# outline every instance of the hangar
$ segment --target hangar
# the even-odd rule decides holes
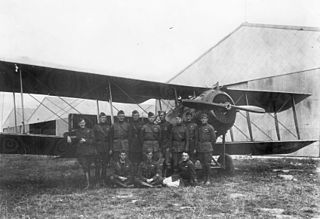
[[[245,114],[240,113],[232,130],[232,137],[238,141],[245,140],[262,140],[271,141],[275,140],[312,139],[319,139],[320,133],[320,39],[320,28],[259,24],[243,23],[231,33],[203,54],[192,63],[168,81],[169,83],[211,87],[218,82],[222,85],[243,89],[290,92],[302,92],[312,94],[307,99],[296,105],[298,129],[294,125],[293,109],[274,115],[269,114],[259,115],[250,114],[252,137],[250,133]],[[292,154],[299,156],[320,156],[319,141]],[[279,135],[276,134],[275,115],[278,121]]]

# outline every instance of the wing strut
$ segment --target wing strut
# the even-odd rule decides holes
[[[234,143],[234,136],[232,126],[229,130],[232,143],[233,141]]]
[[[24,105],[23,92],[23,88],[22,73],[21,69],[16,65],[16,70],[19,71],[20,85],[21,102],[22,112],[22,133],[25,134],[25,124],[24,109]]]
[[[161,112],[162,110],[162,106],[161,99],[157,100],[159,101],[159,106]]]
[[[97,123],[99,123],[99,116],[100,112],[99,105],[99,100],[98,99],[96,100],[97,106]]]
[[[279,125],[280,125],[289,132],[292,136],[297,137],[293,132],[289,129],[278,119],[278,121]],[[266,114],[268,115],[274,119],[276,118],[270,113]]]
[[[294,119],[295,126],[297,134],[298,139],[300,140],[300,135],[297,116],[295,105],[295,100],[293,95],[291,95],[292,103],[292,107]]]
[[[178,105],[178,96],[177,91],[174,87],[173,90],[174,88],[175,100],[175,107],[179,106]]]
[[[281,139],[279,127],[278,116],[277,118],[277,113],[275,105],[275,102],[274,105],[274,116],[275,126],[276,130],[277,138],[280,142]]]
[[[15,92],[13,92],[13,97],[14,111],[14,117],[15,129],[15,133],[17,133],[17,116],[16,107]]]
[[[225,142],[225,138],[226,134],[224,133],[222,137],[223,151],[223,168],[225,169],[226,168],[225,163],[226,165],[225,159],[226,147]]]
[[[250,115],[248,111],[246,111],[246,115],[248,128],[250,137],[250,140],[253,141],[252,127],[251,126]],[[249,105],[247,94],[245,94],[246,104],[247,105]]]
[[[257,124],[252,121],[249,122],[255,127],[262,133],[272,141],[273,141],[272,137],[271,137],[264,131],[262,131],[264,130],[257,125]],[[238,113],[245,118],[247,117],[241,112]]]
[[[108,84],[109,98],[110,111],[111,117],[111,124],[114,124],[114,116],[113,112],[112,97],[112,91],[110,82],[108,79]]]

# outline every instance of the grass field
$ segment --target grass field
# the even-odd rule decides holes
[[[211,186],[199,186],[191,188],[128,189],[95,188],[88,190],[82,190],[84,183],[81,169],[74,159],[56,159],[51,157],[19,155],[0,155],[0,213],[2,218],[150,218],[282,218],[320,218],[320,161],[308,159],[304,160],[295,159],[263,158],[249,158],[235,160],[236,171],[233,176],[216,175]]]

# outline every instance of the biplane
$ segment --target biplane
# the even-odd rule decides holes
[[[287,154],[298,150],[316,141],[300,139],[299,130],[295,108],[295,104],[310,96],[310,94],[266,91],[229,88],[228,85],[209,88],[164,83],[118,77],[51,67],[5,61],[0,61],[0,91],[22,93],[37,94],[107,101],[112,105],[112,102],[133,103],[139,104],[150,99],[165,100],[171,100],[175,102],[175,108],[167,114],[167,120],[173,123],[176,115],[191,110],[197,115],[204,110],[209,113],[209,123],[213,125],[217,132],[217,136],[222,136],[222,142],[216,142],[214,153],[218,155],[222,153],[244,155]],[[242,111],[257,113],[277,113],[289,109],[293,109],[297,135],[297,140],[283,141],[269,141],[225,142],[225,135],[235,123],[237,112]],[[74,149],[68,145],[64,137],[22,133],[0,133],[0,153],[7,154],[24,154],[47,155],[70,157],[74,156]],[[250,129],[250,116],[247,123]],[[113,121],[113,115],[110,120]]]

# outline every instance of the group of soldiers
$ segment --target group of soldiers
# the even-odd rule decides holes
[[[87,128],[85,119],[80,119],[79,124],[79,129],[75,130],[74,137],[68,136],[68,143],[74,142],[76,145],[76,151],[78,160],[84,171],[86,178],[87,188],[92,185],[90,169],[93,163],[95,167],[95,182],[101,184],[109,183],[111,186],[126,187],[158,187],[162,186],[163,178],[172,175],[179,177],[183,185],[197,185],[197,180],[194,162],[198,159],[201,163],[204,175],[204,184],[210,184],[210,165],[212,157],[213,146],[216,140],[215,131],[213,127],[208,123],[208,115],[204,113],[200,115],[200,126],[193,122],[193,114],[187,111],[184,122],[181,116],[176,116],[176,125],[172,125],[165,120],[166,114],[163,110],[159,112],[159,121],[152,112],[148,112],[148,123],[143,123],[137,110],[132,111],[132,119],[130,123],[126,122],[124,113],[121,109],[117,114],[117,121],[112,125],[108,124],[106,114],[102,112],[99,116],[99,123],[95,125],[92,129]],[[107,174],[107,169],[111,169],[111,174]],[[109,163],[111,168],[108,168]]]

